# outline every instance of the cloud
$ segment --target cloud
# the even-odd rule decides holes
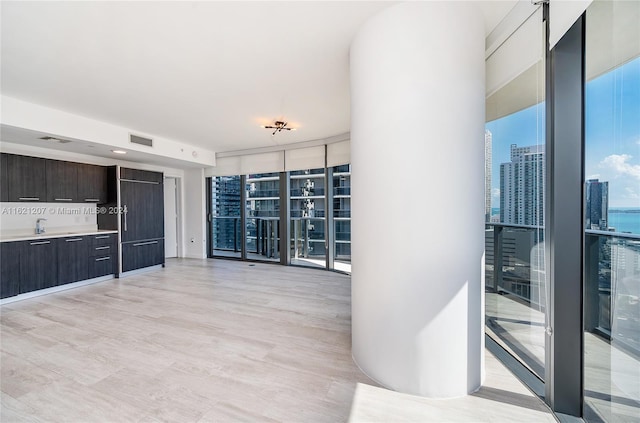
[[[617,155],[614,154],[606,157],[600,164],[600,167],[603,167],[611,169],[618,173],[620,175],[625,175],[633,177],[640,180],[640,165],[628,163],[633,157],[627,154]]]
[[[636,200],[640,199],[640,194],[630,187],[625,187],[626,195],[624,196],[628,199],[631,199]]]
[[[589,176],[588,175],[587,180],[594,179],[600,179],[601,177],[601,175],[599,174],[593,174]]]
[[[500,189],[498,188],[493,188],[492,191],[492,197],[494,198],[498,198],[499,200],[500,194]]]

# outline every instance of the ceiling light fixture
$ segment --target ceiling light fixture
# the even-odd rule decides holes
[[[113,153],[118,154],[127,154],[127,152],[123,150],[111,150]]]
[[[264,128],[269,129],[274,129],[272,135],[276,135],[275,134],[284,130],[296,130],[296,128],[291,128],[287,127],[287,122],[280,121],[276,121],[275,120],[274,125],[261,126]]]

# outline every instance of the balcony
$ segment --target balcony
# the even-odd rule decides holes
[[[640,414],[640,236],[623,233],[585,230],[584,323],[584,357],[585,417],[591,421],[627,421]],[[485,226],[486,332],[540,378],[544,381],[545,355],[545,317],[547,298],[544,258],[544,227],[490,223]]]

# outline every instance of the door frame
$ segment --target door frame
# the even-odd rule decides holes
[[[183,257],[184,248],[183,241],[183,228],[182,213],[183,209],[182,196],[182,178],[178,176],[164,175],[163,184],[164,187],[164,179],[174,179],[176,188],[175,191],[176,219],[176,239],[177,249],[176,253],[178,258]],[[166,211],[166,204],[164,204],[165,209]],[[165,218],[166,221],[166,215]]]

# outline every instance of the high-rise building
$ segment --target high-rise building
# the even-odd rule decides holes
[[[489,130],[485,130],[485,221],[490,223],[491,219],[492,203],[491,205],[492,193],[492,134]]]
[[[214,248],[225,250],[239,250],[241,241],[240,214],[241,203],[240,180],[240,176],[213,177],[212,190],[211,194],[214,205],[215,218],[213,237]]]
[[[607,230],[608,228],[608,182],[605,181],[601,182],[597,179],[591,179],[586,182],[586,196],[585,225],[586,229]]]
[[[510,162],[500,164],[500,222],[513,224],[542,226],[544,222],[545,160],[544,145],[537,145],[522,147],[512,144]]]

